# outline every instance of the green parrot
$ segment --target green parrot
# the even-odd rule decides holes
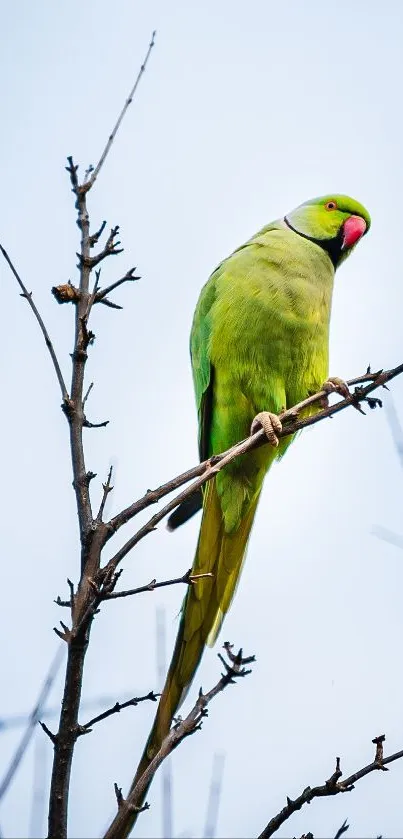
[[[235,460],[204,486],[202,501],[203,512],[192,574],[212,572],[212,577],[199,580],[189,587],[184,601],[175,648],[153,727],[133,783],[137,781],[159,749],[199,664],[206,644],[213,644],[232,601],[239,577],[264,478],[275,458],[283,455],[292,438],[276,438],[281,425],[277,415],[319,390],[328,379],[329,324],[335,271],[370,227],[370,215],[360,203],[345,195],[329,195],[308,201],[282,218],[266,226],[219,265],[201,291],[192,326],[190,348],[199,424],[199,451],[202,460],[227,449],[259,427],[263,427],[270,443]],[[195,496],[178,510],[169,521],[172,529],[191,515],[201,504],[201,497]]]

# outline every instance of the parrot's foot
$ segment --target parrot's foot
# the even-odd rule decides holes
[[[339,394],[345,398],[349,398],[351,395],[348,387],[345,381],[338,377],[329,377],[323,384],[320,389],[326,391],[326,394],[335,393]],[[321,406],[324,408],[328,407],[328,397],[324,396],[320,401]]]
[[[272,446],[277,447],[279,444],[278,434],[282,431],[282,424],[279,418],[276,414],[266,411],[256,414],[251,426],[251,433],[253,434],[257,431],[262,428],[268,440]]]

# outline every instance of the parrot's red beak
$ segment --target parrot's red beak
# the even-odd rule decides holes
[[[343,226],[343,233],[342,250],[350,248],[363,236],[366,231],[367,227],[366,223],[362,217],[354,215],[351,215],[345,222]]]

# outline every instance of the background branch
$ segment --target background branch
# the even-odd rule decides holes
[[[64,654],[64,650],[62,644],[58,648],[42,686],[36,703],[28,719],[26,728],[0,784],[0,802],[3,798],[8,790],[31,740],[34,732],[58,673]]]

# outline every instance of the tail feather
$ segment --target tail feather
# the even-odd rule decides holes
[[[216,579],[218,608],[208,635],[206,641],[209,647],[214,645],[216,641],[226,614],[230,607],[236,592],[240,579],[246,555],[247,545],[259,498],[260,491],[251,504],[240,525],[236,532],[232,534],[225,534],[222,540],[218,566],[218,571]]]
[[[172,720],[191,683],[199,664],[206,644],[213,645],[220,630],[224,617],[230,606],[238,583],[245,556],[246,548],[259,496],[258,491],[244,515],[238,528],[230,533],[226,532],[215,481],[211,481],[205,491],[202,520],[196,554],[192,570],[193,574],[210,573],[214,576],[198,580],[189,588],[183,604],[181,619],[173,655],[152,729],[132,785],[132,789],[143,774],[160,748],[163,740],[170,730]]]

